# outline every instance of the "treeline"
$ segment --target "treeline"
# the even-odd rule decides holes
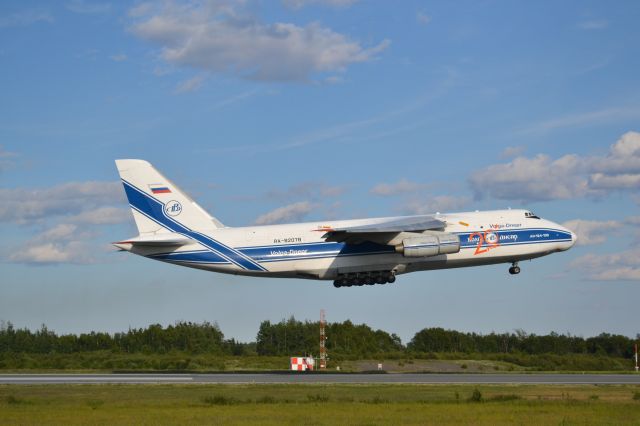
[[[458,353],[480,353],[485,354],[492,353],[507,354],[520,353],[532,355],[547,354],[563,355],[572,354],[582,354],[629,358],[633,356],[635,341],[625,336],[603,333],[597,336],[586,338],[555,333],[544,335],[529,334],[520,330],[513,333],[492,333],[488,334],[466,333],[440,328],[426,328],[416,333],[407,346],[407,351],[415,353],[437,353],[441,352]]]
[[[397,335],[380,330],[374,330],[365,324],[355,325],[348,320],[341,323],[327,323],[325,331],[327,337],[325,344],[333,359],[359,359],[374,358],[378,356],[390,356],[402,354],[405,349]],[[299,321],[292,317],[277,323],[263,321],[260,325],[256,341],[256,350],[259,355],[268,355],[273,356],[299,354],[319,354],[319,322]]]
[[[176,351],[194,354],[233,355],[255,354],[255,343],[239,343],[233,339],[225,340],[224,335],[217,325],[206,322],[200,324],[188,322],[181,322],[165,327],[155,324],[145,328],[130,329],[126,332],[113,333],[97,332],[58,335],[43,325],[40,329],[33,332],[26,328],[17,329],[9,322],[0,326],[0,352],[43,354],[52,353],[70,354],[83,352],[104,351],[127,353],[161,354]]]
[[[255,343],[241,343],[231,339],[226,339],[217,324],[182,322],[164,327],[157,324],[113,334],[100,332],[58,335],[43,325],[39,330],[17,329],[10,323],[0,324],[0,353],[51,354],[69,354],[102,351],[126,354],[165,354],[173,352],[219,356],[286,356],[310,354],[317,355],[319,346],[319,322],[300,321],[292,317],[276,323],[264,321],[260,324]],[[375,330],[364,324],[357,325],[348,320],[340,323],[329,323],[326,327],[326,347],[332,359],[417,358],[434,358],[438,354],[452,354],[456,357],[463,357],[469,354],[528,355],[577,355],[622,358],[632,358],[634,341],[630,337],[605,333],[590,338],[554,333],[543,335],[528,334],[524,332],[479,334],[475,333],[466,333],[440,328],[426,328],[416,333],[405,347],[397,335],[381,330]]]

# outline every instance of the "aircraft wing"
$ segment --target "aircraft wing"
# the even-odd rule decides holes
[[[329,230],[324,235],[326,241],[345,242],[354,242],[370,241],[379,242],[391,240],[396,235],[403,232],[421,232],[427,230],[441,230],[446,226],[445,222],[432,216],[411,216],[413,217],[395,218],[372,224],[333,228]]]

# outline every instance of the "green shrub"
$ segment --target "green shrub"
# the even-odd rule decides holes
[[[329,401],[329,396],[324,394],[318,394],[312,395],[314,394],[310,394],[306,396],[310,402],[323,403],[325,403]]]
[[[501,395],[495,395],[487,399],[487,401],[498,402],[504,402],[518,400],[522,399],[521,396],[513,394],[505,394]]]
[[[202,401],[205,403],[209,405],[231,405],[239,403],[239,401],[233,398],[227,397],[223,395],[216,395],[212,396],[208,396],[203,398]]]
[[[8,395],[6,398],[7,405],[8,404],[15,405],[19,404],[24,403],[24,400],[21,399],[16,397],[13,395]]]
[[[277,403],[277,400],[272,396],[268,395],[260,397],[256,401],[256,403],[265,404],[272,404]]]
[[[482,402],[483,400],[482,393],[476,388],[471,395],[468,400],[470,402]]]

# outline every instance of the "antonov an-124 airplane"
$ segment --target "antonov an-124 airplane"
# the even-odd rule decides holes
[[[417,271],[506,263],[510,264],[509,273],[520,274],[519,261],[528,260],[567,250],[576,243],[576,234],[529,211],[516,209],[348,220],[344,220],[261,226],[227,227],[210,215],[193,200],[146,161],[123,158],[116,163],[139,233],[136,237],[114,243],[115,247],[155,260],[216,272],[264,277],[302,278],[333,281],[334,287],[343,287],[393,283],[397,275]]]

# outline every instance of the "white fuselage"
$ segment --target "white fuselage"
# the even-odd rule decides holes
[[[575,234],[556,223],[535,217],[525,217],[525,210],[495,210],[495,211],[437,214],[437,218],[445,222],[444,232],[458,235],[460,239],[460,252],[427,257],[406,257],[392,246],[367,242],[352,244],[325,241],[326,230],[337,228],[373,224],[387,221],[391,218],[314,222],[294,224],[196,230],[203,239],[174,249],[133,246],[124,248],[132,252],[154,259],[190,267],[225,273],[261,276],[310,278],[317,279],[336,279],[339,275],[380,271],[392,271],[397,274],[423,270],[464,267],[500,263],[510,263],[540,257],[555,252],[567,250],[575,244]]]

